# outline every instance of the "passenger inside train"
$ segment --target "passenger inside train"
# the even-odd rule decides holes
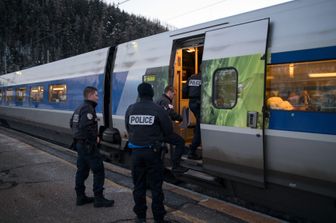
[[[266,104],[271,109],[284,110],[309,111],[336,112],[336,75],[335,70],[336,64],[336,60],[330,60],[328,61],[308,62],[273,65],[269,65],[268,67],[266,79]]]

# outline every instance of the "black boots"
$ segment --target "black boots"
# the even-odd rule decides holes
[[[93,197],[88,197],[84,194],[85,195],[81,195],[77,196],[76,203],[77,206],[81,206],[85,204],[91,203],[95,200],[94,199]]]
[[[94,197],[89,197],[84,194],[85,195],[77,195],[76,201],[76,205],[79,206],[81,206],[90,203],[94,202],[94,207],[98,208],[101,207],[112,207],[114,204],[114,200],[109,200],[105,198],[104,197],[103,195],[99,195]]]
[[[101,195],[98,195],[100,196],[95,196],[94,199],[94,206],[95,208],[104,207],[112,207],[114,204],[114,200],[109,200],[103,197],[105,196]]]
[[[190,151],[187,157],[188,159],[197,160],[201,160],[202,159],[196,152],[192,152]]]

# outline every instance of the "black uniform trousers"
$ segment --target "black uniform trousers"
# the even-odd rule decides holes
[[[185,151],[185,142],[183,138],[179,135],[176,133],[174,132],[170,135],[165,137],[164,141],[175,146],[174,153],[173,153],[171,158],[172,162],[172,167],[175,168],[180,165],[181,156],[182,156]]]
[[[196,125],[194,129],[194,135],[192,140],[192,144],[190,146],[190,150],[193,154],[194,153],[199,145],[201,145],[201,141],[200,124],[200,103],[196,102],[194,102],[190,101],[189,106],[190,110],[192,111],[196,119]]]
[[[88,149],[88,146],[84,143],[76,143],[76,148],[78,153],[77,160],[76,184],[75,189],[78,196],[84,195],[85,191],[85,180],[88,178],[90,170],[91,169],[93,173],[93,191],[95,196],[102,196],[104,188],[103,188],[105,177],[105,175],[103,163],[103,159],[97,148],[92,150]]]
[[[160,153],[156,152],[152,149],[148,148],[139,148],[137,149],[132,149],[132,174],[134,186],[133,195],[135,205],[133,209],[138,218],[145,219],[147,207],[146,202],[146,190],[150,188],[152,195],[152,210],[155,221],[159,222],[163,221],[164,216],[166,213],[163,203],[164,199],[164,196],[162,188],[163,178],[163,170],[164,172],[163,163],[161,160]],[[147,188],[147,181],[149,184],[149,188]]]

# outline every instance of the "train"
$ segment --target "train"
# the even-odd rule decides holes
[[[72,142],[69,121],[73,111],[83,101],[82,90],[89,85],[97,87],[99,96],[97,111],[99,123],[103,130],[102,153],[115,162],[125,162],[128,153],[124,114],[127,107],[138,99],[136,88],[140,82],[151,83],[155,92],[154,101],[161,95],[168,84],[173,85],[176,90],[174,109],[184,117],[183,123],[174,123],[174,130],[184,138],[187,144],[191,142],[195,120],[188,108],[188,99],[182,90],[191,75],[197,73],[202,76],[201,105],[201,132],[202,144],[197,151],[202,157],[201,161],[183,160],[182,165],[194,170],[234,182],[239,182],[267,192],[274,186],[285,188],[289,191],[305,192],[328,199],[329,220],[336,219],[335,214],[336,183],[336,0],[298,0],[289,2],[180,29],[169,31],[38,66],[10,73],[0,76],[0,118],[1,124],[67,145]]]

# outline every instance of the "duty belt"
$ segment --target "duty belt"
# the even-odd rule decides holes
[[[128,147],[132,149],[149,149],[153,147],[152,145],[147,145],[143,146],[137,145],[130,143],[128,143]]]

